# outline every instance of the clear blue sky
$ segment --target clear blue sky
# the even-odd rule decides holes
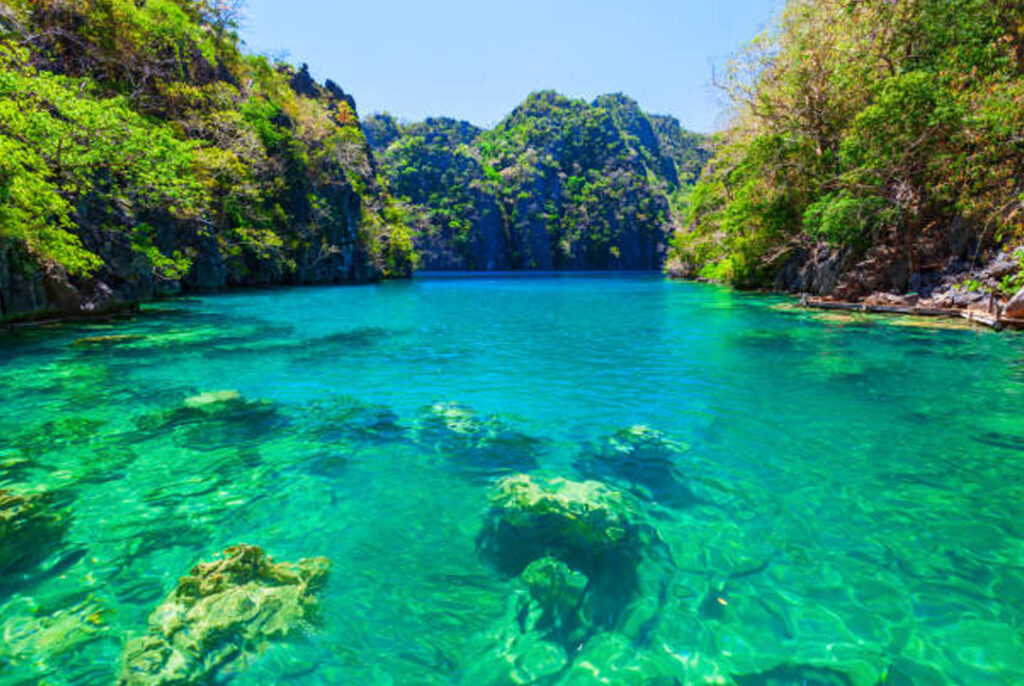
[[[722,123],[723,105],[710,86],[712,64],[721,66],[729,55],[767,26],[781,8],[781,0],[363,0],[354,3],[342,0],[248,0],[241,34],[251,51],[286,57],[293,63],[307,62],[314,77],[321,81],[330,77],[356,98],[360,114],[386,110],[403,119],[416,120],[443,114],[491,127],[533,90],[554,89],[571,96],[589,98],[608,92],[623,92],[635,98],[647,112],[675,114],[687,128],[708,133]]]

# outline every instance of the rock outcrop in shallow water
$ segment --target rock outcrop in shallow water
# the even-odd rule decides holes
[[[577,656],[594,638],[608,631],[623,631],[640,642],[656,619],[663,592],[644,575],[663,559],[664,545],[647,521],[639,502],[632,496],[596,481],[575,481],[518,474],[501,479],[492,490],[490,517],[477,541],[481,550],[499,569],[514,578],[514,585],[520,589],[510,598],[510,609],[491,637],[491,646],[479,660],[479,671],[471,674],[482,683],[563,683],[553,679],[580,666],[585,674],[587,665],[578,665]]]
[[[263,650],[271,640],[283,637],[309,621],[317,605],[315,594],[325,582],[329,565],[326,558],[303,559],[296,564],[276,563],[257,546],[239,545],[225,549],[220,560],[198,564],[189,575],[180,579],[176,587],[151,616],[149,633],[128,642],[124,652],[120,686],[144,686],[209,683],[225,673],[244,668],[246,661]]]
[[[539,569],[530,565],[547,558],[564,563],[567,574],[581,574],[586,579],[587,611],[592,624],[611,627],[619,622],[639,586],[639,568],[645,559],[657,555],[662,545],[656,531],[648,524],[635,498],[596,481],[577,482],[561,478],[548,479],[519,474],[501,479],[494,488],[489,519],[478,538],[478,547],[499,569],[510,576],[525,575],[526,585]]]
[[[518,473],[498,481],[492,496],[491,521],[482,538],[483,548],[497,555],[501,566],[514,573],[522,569],[530,560],[549,555],[565,559],[587,560],[604,553],[617,552],[628,554],[639,552],[641,537],[637,505],[631,497],[596,481],[577,482],[561,478],[545,479]]]

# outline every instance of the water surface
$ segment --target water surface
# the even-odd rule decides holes
[[[931,330],[878,318],[823,316],[778,307],[784,301],[650,276],[426,278],[371,287],[312,288],[219,295],[156,303],[128,321],[25,331],[0,338],[0,489],[44,494],[65,519],[59,535],[0,578],[0,683],[109,684],[117,678],[124,641],[145,632],[149,615],[192,565],[239,541],[260,545],[279,561],[326,555],[333,565],[316,622],[273,644],[245,669],[220,676],[235,683],[358,684],[676,684],[1024,684],[1024,337],[969,330]],[[536,630],[523,620],[524,584],[479,549],[494,481],[517,471],[541,477],[596,478],[635,497],[651,540],[613,613],[593,617],[573,638]],[[678,446],[674,484],[660,474],[600,472],[584,461],[629,427],[645,427]],[[226,414],[199,418],[181,410],[189,397],[230,389],[245,402]],[[453,409],[489,428],[486,440],[449,431],[436,413]]]

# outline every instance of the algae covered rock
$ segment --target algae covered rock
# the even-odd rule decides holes
[[[512,574],[518,574],[530,561],[547,556],[557,557],[584,573],[601,566],[601,562],[606,556],[633,557],[639,554],[645,536],[636,502],[632,497],[596,481],[573,481],[562,478],[545,478],[518,474],[503,478],[496,485],[491,497],[491,510],[488,523],[479,539],[480,547],[495,559],[500,567]]]
[[[549,478],[519,474],[503,478],[494,486],[489,517],[477,540],[480,552],[505,574],[518,577],[530,592],[531,603],[524,611],[526,630],[540,631],[546,640],[554,640],[572,653],[587,636],[599,630],[615,629],[630,621],[637,595],[645,585],[640,570],[662,564],[669,551],[653,526],[648,523],[635,497],[600,482]],[[645,591],[661,599],[662,591],[648,583]]]
[[[325,558],[302,559],[298,564],[276,563],[257,546],[239,545],[225,549],[220,559],[195,566],[190,575],[180,579],[176,587],[151,616],[149,632],[144,636],[131,640],[125,648],[120,684],[177,684],[208,683],[221,674],[243,668],[248,659],[262,651],[272,639],[283,637],[311,619],[317,603],[315,595],[326,579],[329,563]]]
[[[587,478],[609,478],[624,481],[634,487],[640,486],[643,495],[672,504],[685,504],[693,501],[695,497],[688,486],[680,463],[681,457],[690,449],[687,444],[672,439],[660,431],[644,425],[637,425],[615,432],[603,442],[584,449],[573,465]]]
[[[69,517],[66,511],[57,506],[49,493],[18,493],[8,489],[0,489],[0,573],[23,570],[45,559],[61,540],[67,527]]]
[[[419,445],[430,449],[452,460],[454,466],[472,474],[493,475],[534,468],[541,446],[539,440],[509,427],[500,417],[481,417],[473,410],[461,404],[452,402],[438,402],[422,410],[413,430],[413,440]]]

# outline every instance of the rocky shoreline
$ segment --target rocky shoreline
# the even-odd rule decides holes
[[[912,304],[904,297],[887,294],[875,294],[878,296],[867,299],[863,302],[854,302],[802,297],[800,303],[802,307],[815,309],[849,311],[867,313],[908,315],[920,317],[959,318],[975,323],[990,327],[996,330],[1011,329],[1024,329],[1024,317],[1012,317],[1004,315],[1004,306],[997,303],[993,296],[985,308],[938,308],[925,305]],[[880,301],[895,304],[876,304]]]
[[[1006,328],[1024,330],[1024,285],[1019,288],[1010,296],[1000,295],[1012,281],[1012,277],[1020,272],[1024,248],[1010,253],[1002,252],[980,269],[948,269],[933,276],[930,283],[917,292],[899,293],[876,291],[862,297],[843,297],[839,294],[827,293],[815,298],[809,293],[801,294],[801,305],[810,308],[910,315],[928,317],[943,317],[960,318],[999,330]]]
[[[799,297],[801,306],[818,309],[928,317],[959,318],[996,329],[1024,329],[1024,247],[999,252],[979,266],[964,256],[964,248],[943,259],[935,259],[910,274],[907,260],[871,258],[855,263],[852,253],[820,245],[813,248],[790,252],[776,263],[777,270],[771,287],[762,291],[768,293],[787,294]],[[670,263],[665,269],[670,278],[710,283],[682,265]]]

